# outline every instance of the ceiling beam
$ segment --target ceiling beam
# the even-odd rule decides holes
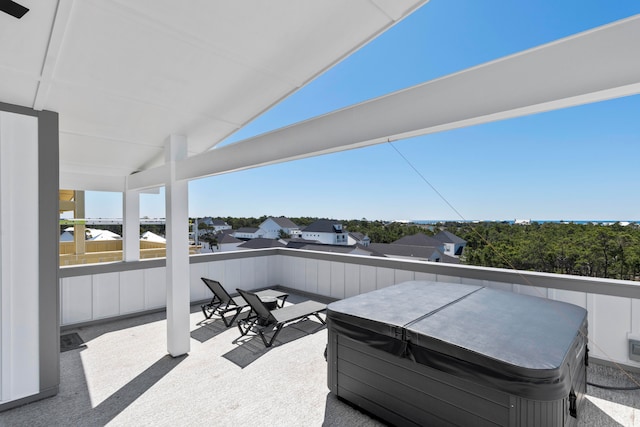
[[[637,53],[637,42],[640,38],[640,14],[636,16],[456,73],[261,135],[225,146],[188,158],[176,164],[177,179],[193,179],[367,146],[400,139],[584,104],[640,93],[640,57]],[[140,180],[147,172],[140,172]]]
[[[53,79],[57,62],[60,55],[65,33],[68,27],[74,0],[68,0],[66,1],[58,2],[54,19],[53,21],[46,53],[40,75],[40,79],[34,99],[33,104],[33,109],[37,111],[43,110],[49,97],[49,93]]]

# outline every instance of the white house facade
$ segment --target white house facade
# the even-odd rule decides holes
[[[260,225],[258,234],[263,238],[272,239],[277,239],[281,237],[280,233],[283,232],[293,238],[300,237],[301,233],[300,228],[294,223],[286,217],[280,217],[276,218],[270,217],[262,223]]]
[[[301,233],[301,237],[304,239],[319,242],[323,244],[342,245],[349,245],[348,233],[342,228],[342,224],[336,221],[322,219],[317,221],[316,221],[305,228]]]
[[[252,239],[260,237],[263,237],[261,229],[253,227],[242,227],[234,232],[232,235],[237,239],[246,240]]]

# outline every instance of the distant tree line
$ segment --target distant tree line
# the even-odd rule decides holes
[[[443,224],[447,230],[467,241],[462,260],[463,264],[585,276],[629,280],[640,280],[640,229],[637,225],[623,226],[617,223],[612,225],[561,223],[533,223],[529,225],[517,225],[505,223],[485,222],[468,224],[454,223]]]

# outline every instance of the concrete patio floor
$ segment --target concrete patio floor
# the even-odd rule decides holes
[[[83,347],[61,353],[61,386],[57,396],[0,413],[0,426],[181,426],[202,425],[231,426],[259,424],[285,426],[380,426],[384,424],[342,402],[329,393],[327,386],[326,364],[323,354],[327,339],[327,330],[319,322],[310,320],[285,327],[273,348],[266,350],[257,336],[240,340],[237,327],[225,328],[221,320],[204,321],[198,306],[193,306],[191,317],[191,351],[187,356],[172,358],[166,354],[166,320],[163,312],[67,330],[63,334],[77,332],[85,343]],[[579,426],[640,426],[640,391],[612,391],[588,386],[588,396],[579,419]],[[591,363],[588,375],[589,381],[601,384],[631,386],[632,382],[616,369]],[[288,301],[297,303],[305,298],[292,295]],[[632,374],[637,382],[640,375]]]

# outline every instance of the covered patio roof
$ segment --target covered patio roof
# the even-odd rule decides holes
[[[187,158],[177,161],[175,179],[193,179],[451,129],[640,93],[640,62],[635,41],[640,38],[640,16],[635,16],[526,51],[246,140],[216,148],[222,140],[425,4],[427,0],[376,0],[304,2],[280,0],[267,3],[190,2],[188,6],[170,1],[21,1],[29,10],[20,20],[0,13],[3,35],[0,39],[0,87],[5,102],[60,113],[60,188],[121,191],[163,186],[168,176],[163,166],[166,141],[171,134],[184,136]]]
[[[124,191],[125,176],[163,163],[165,142],[169,134],[186,136],[188,157],[206,152],[228,136],[405,17],[427,0],[332,0],[308,2],[281,0],[265,2],[213,2],[202,0],[185,3],[166,0],[109,1],[89,0],[21,0],[29,10],[20,20],[0,12],[0,88],[4,102],[59,113],[61,187],[79,190]]]

